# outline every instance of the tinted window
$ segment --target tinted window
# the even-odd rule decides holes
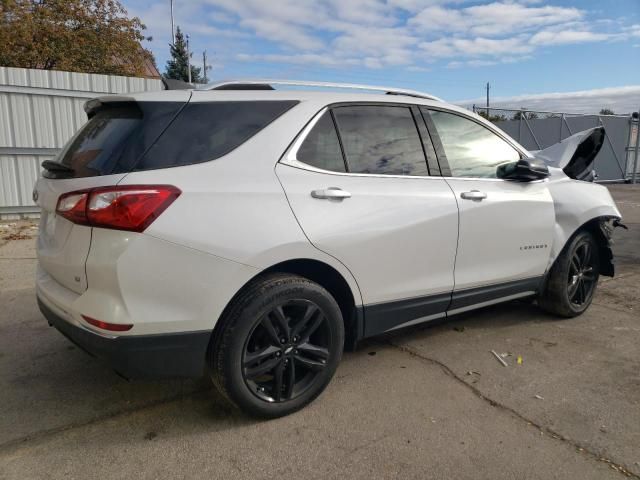
[[[161,137],[138,164],[136,170],[154,169],[186,165],[208,161],[221,157],[242,144],[298,102],[292,101],[240,101],[236,102],[189,103],[180,113]]]
[[[58,158],[59,162],[74,169],[73,173],[65,178],[94,176],[129,172],[140,157],[158,137],[175,116],[183,104],[170,102],[134,102],[108,106],[99,111],[85,124],[65,147]]]
[[[429,111],[441,141],[453,176],[460,177],[470,177],[495,178],[497,166],[504,163],[520,160],[520,155],[511,145],[482,125],[458,115],[437,111]]]
[[[296,155],[297,160],[320,169],[334,171],[345,172],[345,166],[338,138],[330,112],[326,112],[315,125],[309,133],[300,147]]]
[[[408,175],[428,175],[426,163],[420,139],[410,108],[391,106],[349,106],[334,108],[334,114],[347,161],[349,172],[358,173]]]

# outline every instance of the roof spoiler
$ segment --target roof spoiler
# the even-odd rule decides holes
[[[91,119],[98,111],[106,106],[117,106],[129,103],[135,103],[135,99],[131,97],[120,96],[114,95],[110,95],[92,99],[88,101],[84,104],[84,109],[89,119]]]

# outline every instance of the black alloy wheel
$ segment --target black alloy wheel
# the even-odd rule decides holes
[[[270,402],[281,402],[291,400],[301,395],[313,384],[315,379],[327,366],[331,344],[327,318],[318,305],[306,299],[294,299],[277,306],[263,316],[251,333],[246,343],[243,358],[243,376],[250,390],[261,399]]]
[[[239,292],[224,313],[212,338],[209,361],[211,376],[214,384],[232,403],[250,415],[263,418],[276,418],[295,412],[311,402],[322,393],[330,381],[341,359],[344,343],[344,324],[341,310],[333,296],[319,284],[298,275],[283,273],[271,273],[257,278]]]
[[[588,231],[580,231],[570,240],[555,261],[547,275],[543,288],[538,297],[538,302],[541,307],[548,312],[563,317],[570,318],[582,314],[591,304],[598,283],[600,267],[600,247],[594,235]]]
[[[580,307],[590,300],[593,295],[597,281],[596,266],[594,263],[593,246],[589,240],[585,239],[575,247],[569,268],[567,287],[567,294],[571,303],[577,307]]]

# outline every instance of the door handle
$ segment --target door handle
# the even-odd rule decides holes
[[[487,198],[487,194],[483,192],[476,190],[471,190],[473,191],[465,192],[461,193],[461,198],[470,200],[479,201],[483,200],[483,199]]]
[[[311,197],[319,199],[335,199],[340,200],[351,197],[351,193],[343,190],[337,187],[330,187],[326,189],[320,189],[311,191]]]

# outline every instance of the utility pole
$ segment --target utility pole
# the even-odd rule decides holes
[[[208,82],[208,78],[207,71],[212,69],[212,65],[207,65],[207,53],[205,49],[203,52],[203,69],[204,77],[203,79],[205,84],[209,83]]]
[[[490,113],[490,102],[489,98],[490,94],[489,95],[490,89],[490,84],[488,81],[486,84],[486,111],[487,119],[489,119]]]
[[[204,50],[203,53],[203,68],[204,80],[204,84],[206,84],[208,83],[207,72],[207,62],[206,64],[207,59],[206,54],[206,50]]]
[[[638,164],[640,156],[640,108],[637,115],[632,115],[631,122],[633,122],[633,117],[636,116],[636,126],[635,151],[631,181],[633,184],[637,183],[638,169]],[[630,124],[630,130],[632,131],[634,125]]]
[[[192,79],[191,74],[191,70],[190,59],[191,55],[190,51],[189,42],[190,38],[188,34],[186,36],[187,57],[187,61],[188,79],[188,83],[191,84]]]
[[[175,45],[175,34],[174,21],[174,17],[173,0],[170,0],[170,12],[171,20],[172,40],[172,45]]]

